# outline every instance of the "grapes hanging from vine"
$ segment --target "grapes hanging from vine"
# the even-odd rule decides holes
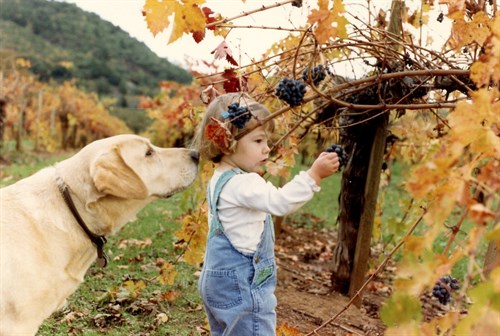
[[[306,92],[306,88],[305,84],[301,81],[288,78],[284,78],[279,81],[277,88],[276,86],[275,94],[278,98],[288,103],[291,107],[297,106],[301,104],[304,98]]]

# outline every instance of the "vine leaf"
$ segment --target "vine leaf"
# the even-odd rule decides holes
[[[474,15],[472,21],[465,21],[463,12],[457,12],[451,15],[448,15],[450,19],[454,20],[454,23],[452,27],[451,36],[448,42],[451,47],[456,50],[461,48],[474,42],[482,46],[490,33],[488,26],[489,18],[482,11]]]
[[[332,38],[346,38],[347,36],[346,26],[348,23],[347,19],[340,14],[345,12],[345,9],[342,0],[335,0],[333,6],[332,10],[328,10],[329,0],[319,0],[318,3],[319,9],[314,9],[308,17],[308,22],[313,25],[317,24],[316,28],[314,32],[318,43],[326,43]]]
[[[420,10],[416,10],[408,19],[409,23],[416,28],[420,28],[422,26],[428,25],[429,21],[429,13],[432,8],[433,7],[429,4],[423,4]]]
[[[215,22],[219,20],[219,19],[211,15],[215,14],[210,8],[206,7],[202,7],[202,11],[205,17],[205,23],[208,24]],[[205,35],[205,27],[201,30],[195,31],[191,34],[196,42],[199,43],[204,39]],[[215,30],[217,28],[214,26],[212,26],[207,29],[211,30]]]
[[[480,57],[478,61],[471,66],[471,79],[475,82],[477,86],[485,86],[489,84],[491,79],[494,83],[500,83],[500,62],[498,61],[500,57],[500,16],[496,16],[489,24],[492,33],[485,39],[485,52]]]
[[[216,146],[222,150],[228,150],[230,145],[231,133],[226,126],[220,121],[212,117],[211,119],[213,123],[208,124],[205,131],[205,136],[208,140],[213,142]]]
[[[172,32],[168,44],[172,43],[178,39],[183,35],[187,33],[192,33],[204,31],[206,21],[205,16],[199,5],[203,4],[206,0],[187,0],[173,1],[147,0],[142,11],[149,29],[154,36],[164,30],[172,24]],[[173,22],[170,21],[173,14]]]
[[[175,281],[175,277],[177,276],[177,270],[176,272],[175,267],[172,263],[168,262],[166,262],[161,265],[160,272],[160,277],[159,275],[158,280],[161,284],[166,285],[173,285]]]
[[[238,64],[234,59],[232,56],[232,51],[229,47],[229,46],[224,39],[210,54],[214,54],[214,58],[217,60],[218,59],[225,59],[231,64],[235,66],[238,66]]]
[[[463,101],[458,103],[456,109],[449,117],[449,124],[451,128],[450,136],[451,136],[450,142],[454,144],[454,148],[458,148],[460,144],[462,148],[469,146],[473,153],[482,153],[491,157],[495,157],[500,146],[500,139],[494,134],[494,129],[498,124],[498,113],[500,93],[498,90],[493,90],[481,89],[471,94],[472,102],[467,102]]]
[[[128,298],[135,299],[139,297],[142,290],[142,289],[146,288],[146,284],[141,280],[135,282],[132,280],[127,280],[122,284],[121,288],[122,288],[121,294],[117,294],[123,298]]]
[[[205,209],[200,209],[200,211],[195,213],[191,210],[182,217],[182,228],[174,233],[175,237],[179,239],[179,241],[185,242],[184,261],[189,264],[195,266],[202,262],[205,250],[206,239],[208,231],[207,217]]]
[[[284,323],[278,328],[276,333],[277,335],[278,336],[299,336],[303,334],[297,329],[287,324],[289,323]]]
[[[465,8],[465,1],[461,0],[440,0],[440,4],[443,5],[447,5],[448,7],[448,11],[449,15],[459,11],[463,11]]]
[[[500,292],[499,290],[500,268],[496,267],[492,272],[489,280],[479,284],[468,292],[469,297],[475,304],[470,307],[467,315],[459,321],[454,334],[461,335],[493,335],[498,332],[498,316]]]
[[[223,84],[224,89],[226,93],[234,92],[247,91],[248,91],[247,83],[248,81],[246,76],[244,76],[238,77],[238,74],[232,69],[225,69],[222,75],[223,78],[226,79]]]
[[[169,302],[173,302],[177,300],[180,296],[180,293],[176,291],[170,290],[172,291],[168,291],[161,294],[161,298]]]
[[[406,293],[396,292],[385,304],[380,312],[380,316],[383,322],[390,327],[399,326],[403,326],[409,323],[422,320],[422,314],[419,299]]]
[[[201,99],[203,103],[208,104],[216,98],[216,97],[221,95],[221,94],[213,85],[209,85],[208,87],[204,89],[200,95]]]
[[[288,141],[287,146],[279,147],[277,151],[278,157],[275,161],[268,161],[266,164],[266,171],[273,176],[280,176],[288,179],[291,173],[289,167],[293,167],[295,164],[295,158],[298,154],[299,142],[297,138],[292,136]]]
[[[169,15],[165,2],[163,3],[157,0],[146,0],[142,13],[145,18],[148,28],[152,33],[154,37],[168,27],[168,21],[164,19]]]
[[[485,225],[490,221],[494,219],[496,214],[491,210],[482,204],[480,203],[476,203],[470,207],[470,217],[475,221],[473,222],[479,223]]]

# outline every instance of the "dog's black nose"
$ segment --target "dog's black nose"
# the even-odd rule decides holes
[[[195,162],[199,162],[199,152],[197,151],[192,151],[190,152],[190,156]]]

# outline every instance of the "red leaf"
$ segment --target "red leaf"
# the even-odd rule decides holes
[[[203,31],[196,31],[192,33],[192,36],[196,43],[200,43],[204,38],[205,36],[205,32]]]
[[[224,124],[215,118],[210,119],[215,123],[208,124],[205,131],[205,136],[208,140],[213,142],[216,146],[222,150],[228,150],[229,148],[230,140],[232,137],[230,132]]]
[[[238,64],[231,55],[227,54],[226,56],[226,60],[231,64],[235,66],[238,66]]]
[[[209,8],[207,7],[202,7],[203,14],[205,15],[206,19],[206,23],[209,24],[213,22],[217,21],[216,18],[210,16],[215,13]],[[215,30],[216,27],[214,26],[212,26],[206,29],[212,30]]]
[[[223,86],[226,93],[234,92],[247,91],[248,91],[247,82],[247,77],[243,76],[239,78],[237,73],[232,69],[226,69],[222,75],[222,77],[226,79],[227,80],[223,82]]]
[[[205,17],[205,21],[207,25],[213,22],[217,21],[216,18],[210,16],[215,13],[209,8],[207,7],[202,7],[201,10]],[[205,30],[200,30],[202,31],[196,31],[192,32],[193,39],[198,43],[199,43],[204,39],[205,35]],[[215,30],[215,26],[214,26],[207,28],[210,30]]]

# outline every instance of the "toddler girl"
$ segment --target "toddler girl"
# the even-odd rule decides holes
[[[276,335],[276,266],[274,254],[274,231],[271,215],[283,216],[296,210],[312,198],[319,189],[320,181],[339,170],[339,160],[335,153],[321,153],[308,170],[301,172],[280,189],[261,178],[262,168],[268,158],[270,150],[268,145],[269,135],[274,129],[273,120],[263,124],[259,121],[271,114],[264,106],[254,101],[246,94],[237,93],[218,96],[210,104],[198,129],[194,143],[202,158],[218,164],[207,188],[209,231],[203,268],[198,286],[208,318],[212,335],[267,336]]]

